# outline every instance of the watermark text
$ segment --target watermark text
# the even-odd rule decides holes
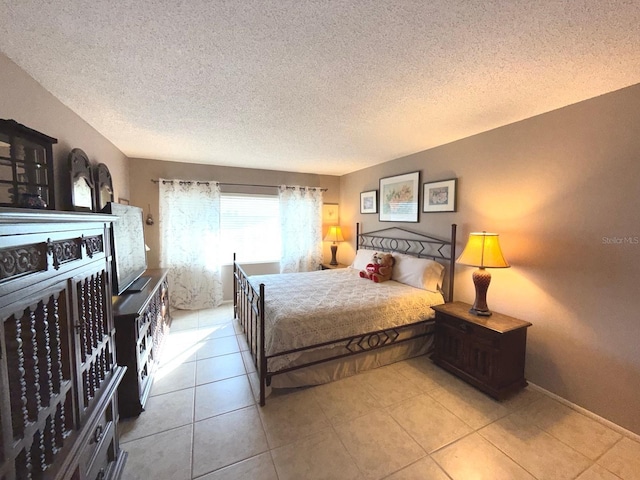
[[[640,236],[602,236],[602,245],[640,245]]]

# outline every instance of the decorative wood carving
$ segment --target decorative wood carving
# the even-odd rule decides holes
[[[0,250],[0,282],[23,274],[32,272],[43,271],[47,269],[46,259],[47,245],[42,244],[35,244],[3,249]]]
[[[83,409],[88,409],[94,400],[103,383],[113,366],[110,362],[112,354],[108,335],[107,320],[104,303],[100,304],[97,300],[106,298],[106,271],[100,271],[77,282],[77,296],[79,321],[76,327],[80,335]]]
[[[54,269],[58,270],[62,264],[70,261],[82,259],[80,247],[83,239],[78,238],[60,241],[52,242],[49,239],[47,243],[48,247],[48,251],[53,257],[53,265]]]
[[[82,242],[85,247],[86,253],[89,258],[93,258],[96,253],[100,253],[104,251],[104,245],[102,236],[94,236],[90,237],[83,237]]]

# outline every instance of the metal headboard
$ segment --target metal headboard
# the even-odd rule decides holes
[[[396,252],[414,256],[420,258],[429,258],[444,263],[448,270],[448,291],[445,297],[447,302],[453,301],[456,250],[456,224],[451,224],[451,238],[446,240],[422,233],[413,231],[400,227],[391,227],[367,233],[360,232],[360,223],[356,224],[357,235],[356,250],[363,248],[386,252]]]

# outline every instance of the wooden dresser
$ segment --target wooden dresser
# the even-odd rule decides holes
[[[117,389],[126,369],[118,366],[115,360],[115,335],[111,306],[111,261],[109,241],[111,217],[107,215],[11,209],[0,209],[0,402],[0,480],[31,479],[106,479],[119,477],[127,455],[119,449],[117,429],[118,422]]]
[[[169,293],[166,269],[146,270],[142,277],[150,277],[149,283],[139,292],[127,293],[114,298],[113,307],[116,329],[117,363],[127,367],[127,372],[120,386],[118,399],[121,417],[129,417],[139,415],[143,410],[151,389],[154,373],[158,364],[162,344],[170,326]]]
[[[469,313],[470,305],[459,301],[431,307],[436,311],[436,328],[435,351],[431,358],[438,365],[455,374],[496,399],[503,399],[509,394],[527,385],[524,374],[527,330],[531,323],[494,312],[491,316],[477,316]]]

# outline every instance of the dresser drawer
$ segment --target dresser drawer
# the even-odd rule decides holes
[[[107,439],[113,437],[114,423],[114,403],[112,399],[108,404],[105,409],[92,426],[90,430],[91,433],[87,443],[84,448],[80,457],[80,461],[81,469],[86,471],[95,460],[102,445]]]
[[[85,478],[88,480],[103,480],[108,478],[111,469],[116,459],[117,444],[114,433],[115,429],[113,424],[110,424],[108,429],[99,445],[98,451],[93,459],[93,461],[89,467]]]
[[[138,341],[146,335],[151,323],[150,320],[149,315],[145,313],[145,314],[138,316],[135,320],[135,332],[136,340]]]

